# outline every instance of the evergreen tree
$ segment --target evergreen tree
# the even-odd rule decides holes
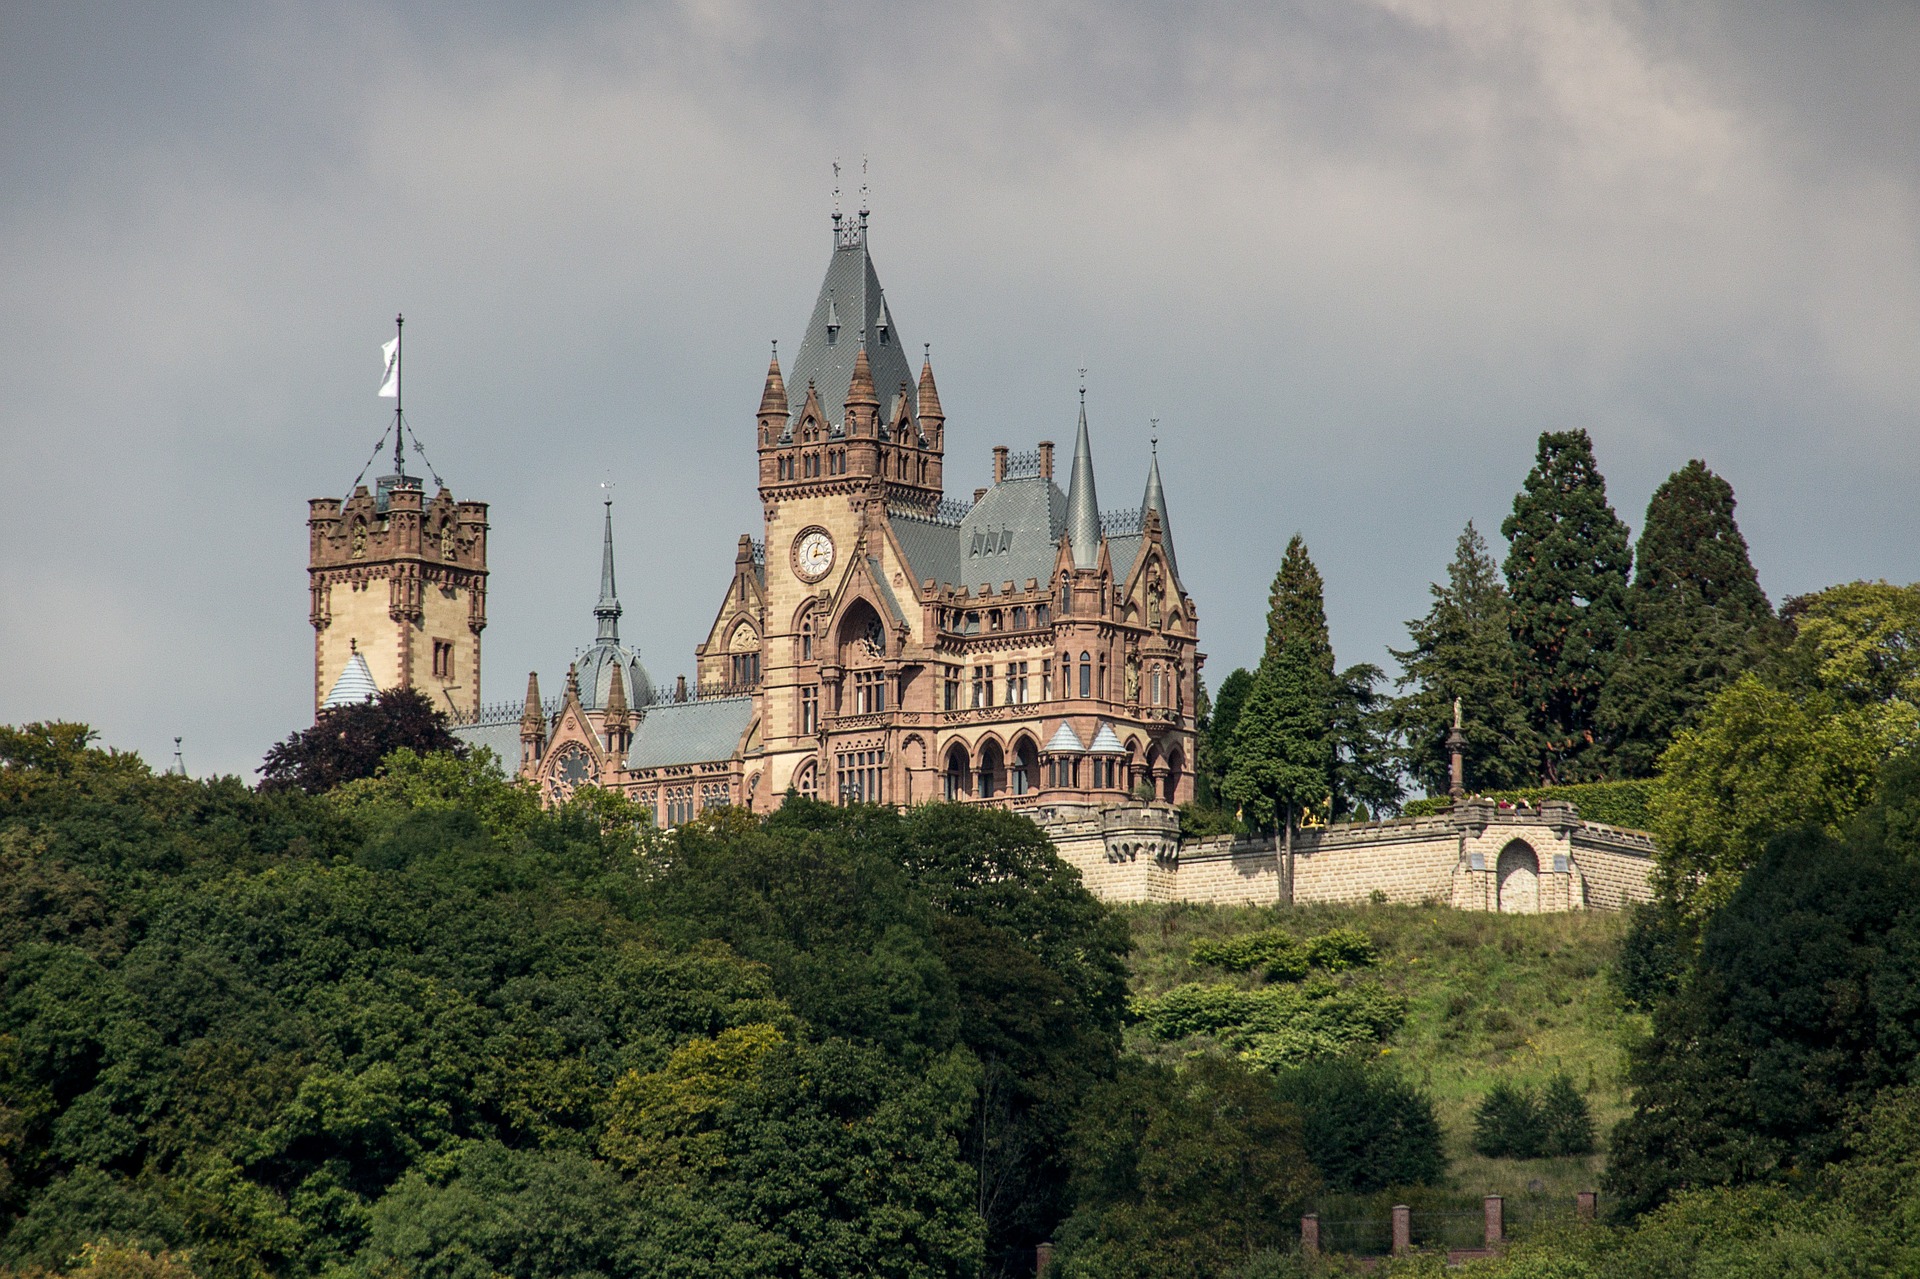
[[[1333,759],[1331,728],[1334,678],[1332,654],[1326,626],[1321,579],[1302,538],[1296,534],[1291,540],[1271,591],[1265,654],[1236,724],[1231,764],[1222,789],[1229,800],[1239,805],[1246,820],[1258,829],[1283,829],[1290,838],[1306,811],[1322,803],[1329,793]]]
[[[1600,719],[1608,738],[1615,773],[1646,776],[1676,732],[1751,662],[1757,636],[1772,618],[1772,608],[1759,583],[1734,516],[1735,497],[1731,486],[1696,459],[1666,479],[1651,499],[1637,548],[1635,581],[1628,595],[1628,623],[1620,663],[1601,700]]]
[[[1542,433],[1535,463],[1500,530],[1510,543],[1504,570],[1513,607],[1511,629],[1521,661],[1520,689],[1537,739],[1539,779],[1549,784],[1606,777],[1608,767],[1595,713],[1612,670],[1626,619],[1626,599],[1631,553],[1628,530],[1612,510],[1585,430]]]
[[[1529,784],[1537,778],[1538,752],[1524,706],[1517,693],[1519,667],[1510,629],[1512,605],[1483,538],[1470,521],[1459,537],[1445,584],[1432,584],[1433,602],[1426,617],[1407,622],[1412,645],[1408,650],[1389,650],[1405,671],[1395,685],[1406,692],[1392,701],[1389,720],[1399,739],[1403,767],[1431,795],[1445,795],[1450,781],[1450,756],[1446,744],[1456,697],[1463,704],[1465,781],[1470,790],[1496,790]]]
[[[1334,681],[1330,720],[1332,820],[1350,820],[1364,813],[1377,818],[1385,812],[1396,811],[1404,793],[1398,763],[1392,744],[1391,704],[1378,687],[1385,677],[1379,667],[1366,662],[1341,671]]]

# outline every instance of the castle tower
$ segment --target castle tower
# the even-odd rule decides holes
[[[481,683],[481,633],[486,624],[487,504],[456,500],[444,485],[429,499],[422,480],[406,473],[397,435],[394,473],[378,479],[373,491],[359,484],[344,503],[336,498],[313,498],[309,504],[310,621],[315,630],[313,701],[318,712],[357,655],[379,689],[415,688],[458,720],[478,715]]]

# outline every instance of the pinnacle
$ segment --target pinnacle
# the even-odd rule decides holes
[[[774,416],[785,417],[788,411],[787,394],[778,358],[777,351],[770,360],[759,413],[761,417]]]
[[[925,359],[920,373],[917,396],[917,405],[919,414],[923,419],[928,417],[944,419],[943,411],[935,383],[929,354]]]
[[[846,402],[849,407],[856,405],[878,407],[878,400],[866,348],[863,343],[856,357]]]
[[[608,722],[624,725],[628,710],[624,679],[619,662],[612,664],[610,689],[604,710]]]
[[[536,672],[530,672],[522,720],[523,725],[540,722],[543,718]]]

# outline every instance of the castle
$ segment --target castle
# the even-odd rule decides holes
[[[530,673],[524,701],[487,706],[480,698],[480,634],[485,625],[486,505],[426,491],[403,467],[345,500],[315,499],[309,514],[316,709],[365,698],[384,686],[418,687],[449,710],[458,734],[558,801],[585,784],[624,793],[669,828],[719,806],[770,812],[791,792],[831,802],[905,805],[937,799],[1022,810],[1041,823],[1098,894],[1111,899],[1258,902],[1390,898],[1522,911],[1617,906],[1645,896],[1651,846],[1642,835],[1584,823],[1570,808],[1521,814],[1468,803],[1439,818],[1346,826],[1307,835],[1284,857],[1269,839],[1181,847],[1175,807],[1193,798],[1198,612],[1180,577],[1156,450],[1137,507],[1101,511],[1083,386],[1063,492],[1051,439],[1027,451],[992,449],[992,484],[956,501],[943,488],[947,422],[928,354],[915,375],[869,251],[867,211],[835,216],[828,267],[790,371],[772,356],[742,452],[751,447],[764,517],[759,537],[743,532],[707,638],[694,649],[695,680],[659,690],[620,633],[612,504],[606,503],[594,640],[568,668],[557,696]]]

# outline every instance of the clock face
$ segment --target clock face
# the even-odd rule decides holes
[[[817,581],[826,575],[833,565],[835,553],[834,542],[824,529],[814,528],[803,531],[794,544],[793,557],[795,570],[801,578],[810,582]]]

